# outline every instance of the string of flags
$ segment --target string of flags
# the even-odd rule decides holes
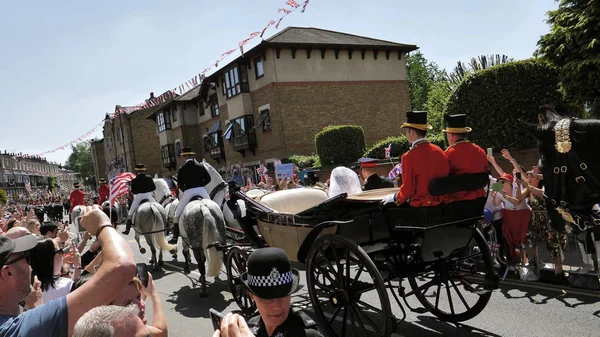
[[[143,103],[132,106],[124,107],[117,107],[116,112],[108,117],[113,120],[123,113],[129,114],[135,111],[145,109],[156,106],[186,92],[201,83],[205,78],[207,73],[212,70],[218,68],[219,63],[239,49],[242,55],[244,54],[244,46],[253,39],[258,38],[262,38],[266,31],[274,25],[275,29],[279,29],[280,24],[284,18],[300,8],[300,13],[304,13],[310,1],[306,0],[299,3],[293,0],[287,0],[285,3],[288,7],[279,9],[278,13],[285,13],[276,20],[270,20],[266,26],[260,31],[256,31],[252,33],[246,38],[238,43],[238,47],[222,53],[220,58],[214,62],[207,68],[203,70],[197,75],[186,81],[182,84],[172,89],[167,91],[161,95],[147,100]],[[100,123],[80,137],[56,148],[33,155],[22,155],[21,157],[29,158],[36,157],[40,157],[41,155],[67,149],[72,145],[81,141],[90,136],[100,127],[104,125],[104,119]]]

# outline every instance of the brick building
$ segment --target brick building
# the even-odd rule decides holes
[[[50,177],[56,177],[55,183],[60,183],[58,177],[59,169],[59,165],[48,161],[42,157],[33,157],[25,155],[21,153],[10,153],[6,151],[0,154],[0,189],[4,190],[9,194],[22,194],[30,191],[47,190],[50,184]]]
[[[136,164],[145,164],[148,174],[152,175],[157,174],[160,176],[166,174],[165,168],[161,165],[159,152],[157,150],[159,147],[159,142],[155,132],[156,127],[154,123],[146,118],[148,114],[161,108],[169,102],[166,102],[161,104],[147,109],[139,110],[128,113],[121,113],[116,116],[109,114],[106,115],[103,131],[104,155],[105,157],[107,177],[110,179],[120,172],[133,172]],[[155,98],[151,92],[150,99]],[[115,111],[121,107],[117,106]]]
[[[104,151],[104,138],[99,140],[95,140],[91,142],[91,150],[90,152],[94,169],[94,174],[96,186],[98,186],[100,178],[104,178],[107,179],[107,173],[106,175],[107,170],[106,159]]]
[[[414,46],[315,28],[288,27],[249,50],[207,78],[198,86],[147,115],[156,123],[154,129],[160,141],[157,148],[161,155],[162,163],[172,174],[182,163],[177,155],[182,146],[191,145],[198,158],[204,158],[217,168],[234,164],[255,169],[261,162],[272,163],[274,159],[294,154],[311,154],[315,152],[313,136],[327,126],[338,124],[355,124],[364,127],[367,146],[387,136],[400,134],[399,127],[410,107],[405,54],[418,48]]]

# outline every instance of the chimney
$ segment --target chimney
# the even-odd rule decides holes
[[[154,99],[155,97],[154,96],[154,92],[151,92],[150,94],[150,98],[148,99]]]

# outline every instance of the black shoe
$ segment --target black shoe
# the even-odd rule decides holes
[[[122,233],[126,235],[128,235],[130,231],[132,224],[132,222],[129,218],[126,223],[126,228]]]
[[[173,229],[173,235],[169,241],[167,242],[170,244],[176,244],[178,243],[179,231],[178,224],[174,224]]]

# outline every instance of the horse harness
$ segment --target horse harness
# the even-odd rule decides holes
[[[572,144],[570,135],[572,118],[560,119],[553,128],[555,136],[555,149],[558,153],[559,165],[552,168],[554,185],[557,189],[554,196],[549,196],[552,204],[565,221],[575,224],[582,230],[590,225],[600,225],[600,217],[591,215],[591,221],[581,221],[583,217],[578,213],[590,211],[588,205],[573,203],[569,204],[566,200],[567,187],[572,182],[567,179],[568,164],[571,163],[571,170],[574,170],[576,176],[575,181],[586,195],[595,200],[600,199],[600,182],[572,148]],[[579,225],[583,224],[584,228]]]
[[[210,193],[209,195],[212,201],[216,194],[227,187],[227,183],[226,183],[223,181],[217,185]],[[224,197],[219,206],[222,211],[225,201],[225,197]]]
[[[158,202],[165,207],[170,203],[174,201],[174,197],[173,196],[169,194],[165,194],[161,200]],[[162,204],[169,199],[169,202],[164,205]]]

